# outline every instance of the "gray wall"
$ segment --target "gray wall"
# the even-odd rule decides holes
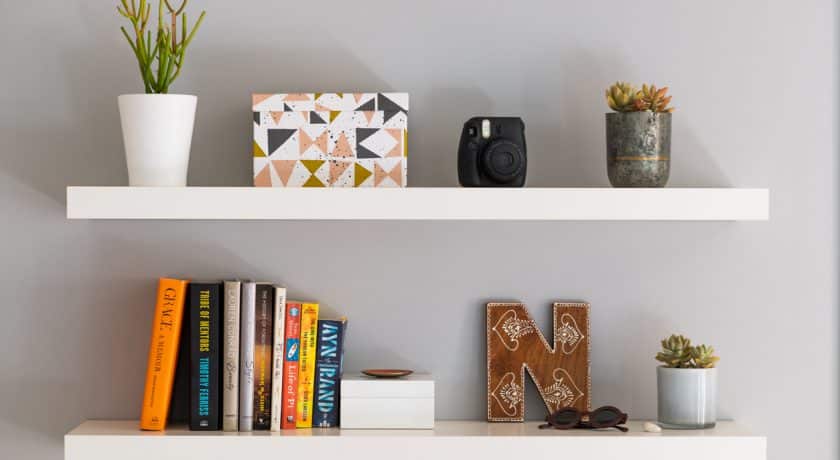
[[[62,434],[86,418],[137,418],[139,411],[156,276],[182,273],[199,279],[244,276],[285,282],[294,297],[315,299],[350,318],[348,367],[390,365],[432,370],[437,376],[439,417],[481,419],[485,411],[482,304],[491,299],[522,299],[547,330],[552,299],[583,299],[592,303],[593,404],[617,404],[637,418],[655,416],[655,353],[659,338],[675,330],[717,347],[722,355],[720,412],[768,435],[770,458],[837,458],[837,214],[837,9],[832,1],[668,1],[374,1],[302,3],[263,0],[202,2],[210,14],[189,55],[189,65],[174,90],[200,95],[190,176],[192,185],[250,185],[250,93],[292,90],[398,90],[412,93],[410,183],[415,186],[456,186],[455,151],[460,122],[475,114],[522,114],[528,127],[532,186],[605,186],[602,89],[617,78],[671,85],[676,105],[672,185],[767,187],[773,191],[770,223],[622,223],[90,222],[65,220],[65,185],[122,185],[127,182],[115,96],[141,89],[130,52],[119,32],[113,0],[16,2],[0,0],[0,207],[1,214],[0,315],[0,458],[61,459]],[[543,414],[531,390],[528,409],[532,418]],[[806,412],[779,414],[779,404]],[[808,422],[789,424],[802,414]]]

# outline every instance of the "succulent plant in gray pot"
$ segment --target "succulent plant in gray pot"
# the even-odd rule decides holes
[[[680,335],[673,335],[661,341],[662,349],[655,358],[664,364],[657,368],[658,422],[665,429],[699,429],[715,427],[716,422],[717,390],[717,370],[714,366],[720,358],[714,355],[714,349],[706,345],[691,346],[691,340]]]
[[[617,82],[605,91],[608,105],[614,112],[606,114],[607,161],[609,181],[615,187],[664,187],[668,181],[670,169],[671,123],[673,108],[669,106],[671,99],[667,94],[668,87],[658,88],[654,85],[644,85],[640,91],[629,83]]]

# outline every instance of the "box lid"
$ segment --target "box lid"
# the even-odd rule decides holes
[[[413,374],[404,377],[390,379],[376,378],[354,373],[344,374],[341,383],[341,398],[369,398],[373,399],[388,398],[434,398],[434,380],[430,374]]]

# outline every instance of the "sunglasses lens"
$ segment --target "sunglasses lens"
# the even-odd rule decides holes
[[[564,409],[554,413],[551,417],[553,423],[559,425],[571,425],[576,423],[578,419],[578,412],[573,409]]]
[[[590,415],[590,420],[596,424],[600,425],[604,425],[616,423],[621,419],[621,414],[611,409],[598,409]]]

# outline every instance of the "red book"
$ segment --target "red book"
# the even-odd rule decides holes
[[[298,389],[300,336],[301,316],[301,302],[287,302],[285,321],[285,348],[286,352],[283,375],[283,393],[284,401],[283,405],[282,424],[282,429],[296,429],[296,412]]]

